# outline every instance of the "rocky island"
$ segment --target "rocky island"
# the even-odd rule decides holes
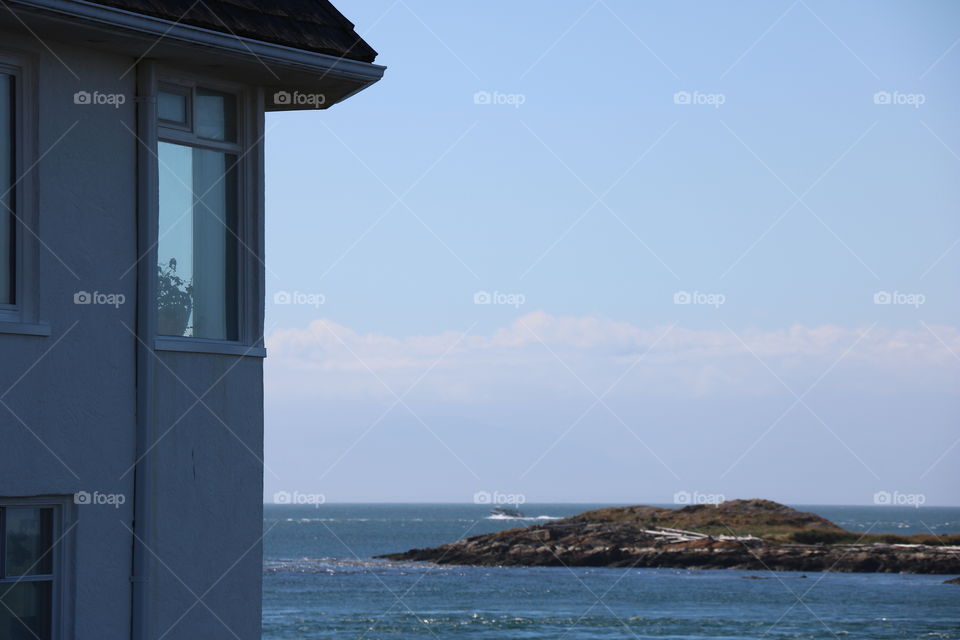
[[[415,549],[379,557],[400,561],[426,561],[442,564],[493,566],[562,566],[679,568],[859,572],[892,572],[938,574],[960,574],[960,533],[946,536],[927,535],[861,534],[845,530],[822,517],[767,500],[730,500],[716,505],[692,505],[677,509],[648,506],[634,506],[598,509],[556,521],[471,537],[433,548]]]

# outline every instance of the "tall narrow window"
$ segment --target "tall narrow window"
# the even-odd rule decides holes
[[[158,276],[158,334],[163,335],[235,341],[239,339],[239,235],[238,190],[237,102],[234,96],[204,89],[196,89],[191,92],[162,91],[159,97],[161,141],[158,146],[159,176]]]
[[[56,569],[54,541],[55,514],[53,506],[0,506],[0,637],[10,640],[49,640],[53,639],[53,620],[56,580]]]
[[[14,188],[15,182],[15,115],[14,77],[8,74],[0,73],[0,305],[16,305],[16,224]]]

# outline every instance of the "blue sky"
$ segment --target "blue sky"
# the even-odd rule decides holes
[[[957,384],[960,380],[958,313],[960,154],[960,8],[950,2],[693,2],[461,3],[340,1],[338,5],[390,67],[381,83],[328,111],[270,115],[267,138],[268,326],[266,498],[281,490],[323,493],[328,500],[467,501],[479,490],[521,493],[530,501],[665,502],[679,491],[813,503],[870,503],[876,491],[923,494],[928,504],[960,504]],[[491,293],[491,304],[475,304],[477,292]]]

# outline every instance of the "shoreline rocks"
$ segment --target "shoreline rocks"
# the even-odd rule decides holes
[[[823,518],[765,500],[737,500],[703,508],[699,505],[676,510],[647,507],[628,507],[600,510],[553,522],[476,536],[434,548],[416,549],[380,557],[404,561],[426,561],[440,564],[490,566],[561,566],[728,569],[789,571],[886,572],[936,574],[960,574],[960,547],[922,544],[800,544],[785,542],[783,538],[798,531],[834,535],[853,535]],[[664,525],[683,524],[684,529]]]

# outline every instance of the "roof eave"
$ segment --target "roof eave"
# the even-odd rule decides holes
[[[269,90],[307,90],[322,91],[326,85],[337,84],[335,95],[328,95],[324,107],[328,107],[372,85],[382,77],[386,67],[379,65],[242,37],[79,0],[6,0],[9,8],[22,10],[41,19],[68,23],[71,28],[69,39],[83,39],[76,31],[78,27],[127,37],[125,45],[130,50],[130,39],[143,45],[140,56],[156,59],[172,58],[175,62],[178,48],[196,54],[197,47],[203,49],[215,57],[220,67],[231,62],[241,67],[245,77]],[[297,109],[295,105],[270,105],[270,110]],[[128,53],[137,54],[136,48]]]

